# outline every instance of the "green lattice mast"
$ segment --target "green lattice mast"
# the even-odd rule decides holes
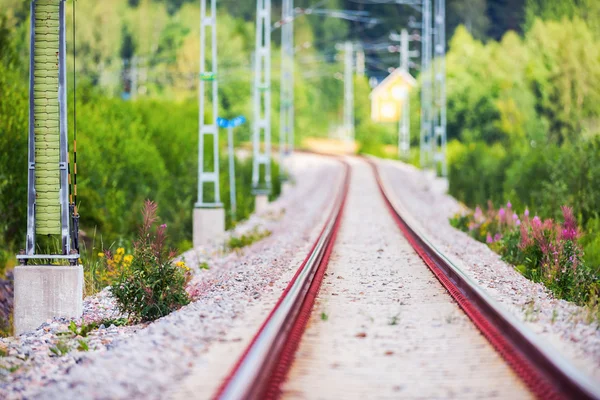
[[[31,5],[30,102],[29,127],[27,235],[25,254],[18,256],[22,263],[33,258],[57,258],[70,259],[72,263],[76,262],[78,256],[76,251],[71,251],[68,169],[66,73],[66,51],[65,0],[32,0]],[[61,237],[61,254],[51,255],[36,255],[36,235],[56,235]]]

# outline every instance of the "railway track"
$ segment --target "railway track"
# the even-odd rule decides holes
[[[214,397],[227,399],[256,398],[373,398],[507,397],[514,398],[600,398],[596,388],[563,360],[541,345],[538,340],[498,306],[432,245],[420,231],[418,225],[392,196],[374,163],[353,159],[346,166],[345,182],[321,235],[269,316]]]

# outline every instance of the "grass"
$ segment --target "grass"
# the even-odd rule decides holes
[[[206,262],[201,262],[198,267],[201,270],[210,270],[210,267],[208,263]]]
[[[240,249],[250,245],[263,239],[271,235],[273,233],[268,230],[262,230],[256,226],[249,232],[240,236],[233,236],[228,239],[226,243],[226,248],[231,251]]]
[[[71,349],[71,348],[67,342],[67,341],[63,339],[59,339],[55,345],[49,348],[50,352],[54,355],[60,357],[66,355]]]
[[[328,313],[322,312],[321,315],[321,320],[323,321],[327,321],[329,317],[327,314]]]

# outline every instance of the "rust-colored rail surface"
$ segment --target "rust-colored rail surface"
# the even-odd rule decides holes
[[[538,339],[498,305],[447,258],[408,220],[410,216],[395,202],[387,189],[377,166],[373,160],[369,160],[388,209],[402,232],[422,259],[471,320],[528,387],[535,396],[541,399],[560,399],[564,398],[593,399],[600,399],[600,392],[591,382],[552,350],[540,344]]]
[[[350,182],[350,167],[344,163],[345,171],[343,181],[330,215],[327,220],[324,227],[309,253],[290,282],[277,303],[242,356],[215,395],[215,399],[254,399],[277,398],[279,394],[279,388],[284,380],[293,361],[294,354],[299,344],[307,324],[324,275],[340,224]]]

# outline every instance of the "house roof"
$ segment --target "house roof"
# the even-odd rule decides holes
[[[406,82],[412,87],[416,86],[417,83],[414,77],[409,73],[399,68],[397,68],[391,73],[381,82],[374,88],[369,96],[370,97],[380,91],[384,89],[389,85],[393,83],[397,78],[402,78]]]

